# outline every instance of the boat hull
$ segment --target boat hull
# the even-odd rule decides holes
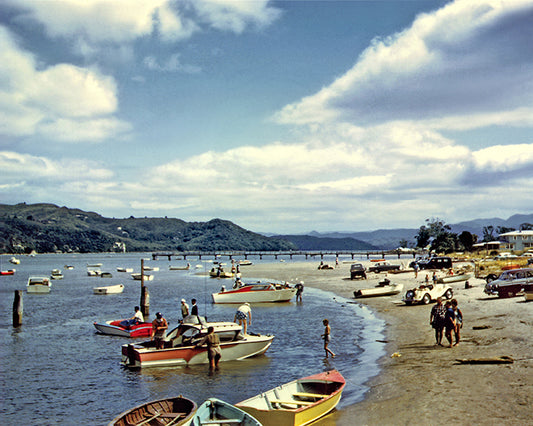
[[[11,270],[0,271],[0,275],[4,276],[5,274],[5,276],[10,275],[14,275],[14,274],[16,270],[14,269],[9,269]]]
[[[197,409],[196,403],[189,399],[179,396],[180,397],[168,398],[149,402],[133,408],[121,414],[113,419],[107,426],[122,426],[142,424],[147,425],[159,425],[163,426],[167,424],[177,425],[179,426],[188,424],[195,413]]]
[[[473,277],[473,273],[469,273],[465,274],[453,275],[437,278],[437,283],[446,283],[444,284],[455,282],[465,281]]]
[[[45,294],[50,293],[51,289],[51,283],[49,279],[44,277],[29,277],[27,285],[27,293]]]
[[[262,303],[287,302],[291,300],[298,289],[293,288],[259,290],[247,289],[248,285],[238,289],[215,293],[212,294],[213,303],[218,304],[225,303],[229,304],[246,303],[244,302],[253,303]]]
[[[123,337],[135,338],[150,337],[152,329],[152,323],[143,323],[132,326],[126,328],[119,325],[122,320],[116,320],[114,321],[107,321],[104,323],[99,323],[95,322],[94,326],[98,332],[102,334],[118,336]]]
[[[122,293],[124,289],[124,285],[120,284],[119,285],[107,286],[97,287],[93,288],[93,293],[95,294],[102,295],[113,294],[117,294]]]
[[[398,294],[403,290],[403,284],[393,284],[395,285],[390,285],[379,287],[358,290],[354,291],[354,297],[359,298],[371,297],[388,296]]]
[[[239,426],[261,426],[260,422],[248,413],[230,404],[215,398],[210,398],[199,406],[190,423],[189,426],[200,426],[208,424],[212,426],[220,426],[228,424]]]
[[[160,349],[150,348],[131,344],[122,346],[122,364],[130,368],[162,367],[173,366],[178,366],[209,363],[206,347],[185,346],[181,347]],[[241,340],[229,342],[220,344],[221,352],[221,361],[240,360],[263,354],[270,346],[274,337],[270,335],[248,335]]]
[[[301,426],[309,424],[329,413],[335,408],[340,399],[345,385],[345,381],[341,374],[335,370],[326,372],[293,381],[236,404],[237,407],[247,412],[260,421],[263,426],[291,425],[296,426]]]

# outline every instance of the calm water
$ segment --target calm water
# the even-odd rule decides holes
[[[328,292],[305,288],[303,304],[290,303],[252,306],[253,318],[251,331],[276,335],[274,342],[265,355],[247,360],[221,363],[221,370],[210,377],[207,366],[144,369],[140,371],[130,371],[120,366],[120,347],[130,339],[96,334],[93,322],[131,316],[140,298],[140,282],[132,280],[129,274],[116,272],[116,267],[132,267],[139,271],[141,254],[109,254],[69,255],[55,255],[19,256],[21,265],[8,264],[9,256],[1,256],[3,270],[16,267],[15,276],[0,276],[1,315],[0,320],[0,386],[2,397],[0,408],[0,423],[12,425],[25,424],[39,425],[62,424],[94,425],[105,424],[122,411],[147,401],[181,394],[200,403],[209,397],[216,397],[231,403],[235,403],[290,380],[334,368],[338,369],[348,381],[339,407],[350,405],[361,399],[366,389],[362,384],[378,373],[376,360],[385,353],[383,345],[375,341],[383,338],[383,322],[375,317],[367,308],[351,303]],[[213,305],[209,296],[223,285],[231,285],[231,280],[220,280],[197,275],[198,270],[182,271],[168,271],[168,260],[145,261],[145,266],[159,266],[153,281],[149,282],[151,320],[157,311],[162,311],[172,329],[180,318],[179,299],[197,298],[201,314],[212,320],[233,320],[235,306]],[[27,294],[24,289],[29,275],[47,276],[53,268],[62,269],[65,279],[53,281],[51,293],[46,295]],[[329,318],[332,326],[332,349],[338,356],[334,359],[325,359],[320,336],[323,331],[322,318]],[[24,315],[22,328],[12,328],[12,307],[15,290],[23,290]],[[122,283],[127,287],[121,295],[93,295],[92,287]],[[114,274],[112,279],[87,276],[87,263],[103,263],[100,269]],[[63,265],[74,265],[74,270],[65,270]],[[173,260],[170,264],[179,265],[186,262]],[[205,268],[210,268],[213,264],[204,262]],[[203,262],[191,260],[193,266]]]

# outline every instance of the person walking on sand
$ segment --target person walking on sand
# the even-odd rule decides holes
[[[454,330],[455,338],[455,342],[453,346],[457,346],[459,344],[460,338],[460,329],[462,328],[463,320],[463,316],[461,311],[458,307],[458,303],[456,299],[452,299],[451,302],[452,309],[454,310],[455,318],[455,326]]]
[[[452,341],[452,331],[454,331],[456,327],[455,314],[452,305],[450,301],[446,301],[445,308],[446,308],[445,319],[445,334],[449,344],[450,349],[453,346]]]
[[[218,365],[221,358],[220,340],[218,335],[214,333],[214,326],[209,326],[207,331],[207,335],[199,342],[196,344],[196,348],[202,346],[204,343],[207,344],[207,350],[210,367],[210,371],[218,370]]]
[[[152,323],[151,340],[153,340],[157,349],[163,349],[164,345],[164,341],[166,330],[168,329],[168,325],[167,321],[163,316],[161,312],[156,312],[156,319],[154,319]]]
[[[247,323],[251,326],[252,316],[250,305],[247,301],[237,309],[234,319],[234,321],[242,326],[243,331],[243,335],[246,336],[247,334]]]
[[[414,274],[415,280],[418,276],[419,267],[418,263],[415,262],[413,267],[414,271]]]
[[[435,337],[437,345],[442,346],[443,330],[445,325],[445,321],[446,309],[442,302],[442,297],[437,297],[437,303],[432,307],[430,315],[430,324],[435,330]]]
[[[330,343],[331,337],[331,327],[330,327],[328,319],[324,319],[323,322],[324,327],[325,325],[325,330],[321,337],[323,338],[324,342],[324,349],[326,354],[326,358],[328,358],[328,354],[331,354],[332,358],[335,358],[336,355],[328,348],[328,344]]]

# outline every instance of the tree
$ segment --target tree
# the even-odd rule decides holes
[[[498,226],[496,231],[498,234],[499,235],[509,232],[515,231],[515,228],[513,228],[502,226]]]
[[[519,228],[521,231],[526,230],[533,230],[533,224],[527,223],[522,223],[519,227]]]
[[[454,251],[457,249],[458,243],[457,234],[451,232],[451,227],[441,220],[436,218],[432,219],[426,219],[426,223],[427,225],[420,227],[419,232],[416,237],[418,247],[425,247],[431,241],[430,249],[439,252],[449,253]]]
[[[493,241],[495,237],[494,238],[493,232],[494,234],[494,227],[491,225],[483,227],[483,240],[484,242],[488,242]]]
[[[429,242],[431,237],[429,231],[425,226],[421,226],[418,233],[415,237],[415,238],[417,242],[417,247],[422,248],[426,247],[427,246]]]
[[[475,244],[477,240],[477,236],[472,234],[471,233],[467,231],[463,231],[458,237],[459,241],[462,245],[466,251],[472,251],[473,244]]]

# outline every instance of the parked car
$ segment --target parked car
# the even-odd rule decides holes
[[[438,257],[434,257],[427,259],[421,260],[417,262],[421,270],[422,269],[448,269],[452,268],[452,260],[450,257],[440,256]]]
[[[484,292],[489,295],[497,295],[501,298],[508,297],[514,297],[519,293],[525,291],[533,291],[533,268],[522,268],[520,269],[516,269],[504,271],[497,279],[486,284]]]
[[[355,263],[357,264],[352,264],[350,270],[350,279],[352,280],[357,278],[361,278],[365,279],[367,278],[366,273],[366,268],[360,263]]]
[[[401,265],[394,265],[387,262],[379,262],[369,267],[368,270],[369,272],[373,272],[377,273],[389,271],[394,270],[399,270],[401,269]]]
[[[426,305],[440,297],[447,299],[451,299],[453,296],[453,290],[449,285],[445,284],[430,284],[428,285],[422,285],[417,288],[412,289],[407,291],[403,300],[407,305],[423,303],[421,304],[427,304]]]

